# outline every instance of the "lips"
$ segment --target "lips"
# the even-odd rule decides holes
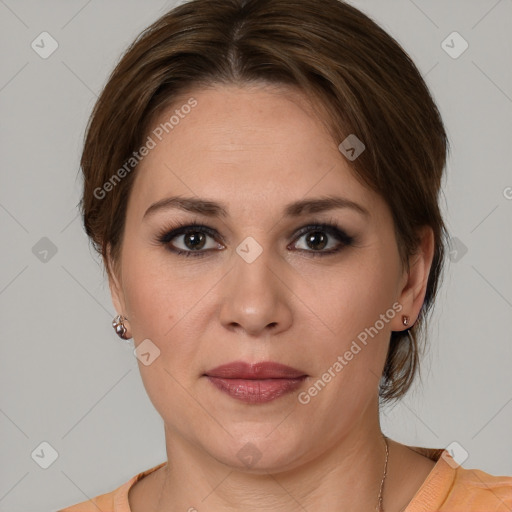
[[[307,375],[300,370],[275,362],[263,362],[250,364],[242,361],[235,361],[209,370],[205,375],[210,382],[220,391],[237,400],[252,404],[259,404],[272,401],[301,387]]]

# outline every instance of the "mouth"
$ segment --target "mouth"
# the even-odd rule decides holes
[[[308,376],[305,372],[276,362],[247,363],[242,361],[235,361],[217,367],[208,371],[204,375],[216,388],[233,398],[247,403],[254,404],[269,402],[298,389]]]

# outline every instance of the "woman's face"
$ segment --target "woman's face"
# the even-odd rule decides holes
[[[181,445],[234,467],[255,467],[252,471],[289,468],[318,456],[348,436],[366,436],[378,426],[377,392],[392,330],[402,330],[401,316],[406,313],[414,321],[422,303],[428,267],[417,266],[416,283],[402,274],[391,214],[383,199],[363,186],[351,175],[350,164],[302,97],[290,90],[222,86],[194,91],[162,116],[150,135],[155,144],[141,161],[129,200],[119,274],[110,284],[116,309],[125,316],[140,356],[139,367],[146,391],[166,426],[168,449]],[[219,389],[230,381],[211,377],[214,368],[237,360],[252,363],[274,361],[297,369],[302,378],[231,382],[231,393]],[[154,208],[154,204],[176,196],[189,199],[187,210],[174,203]],[[196,223],[205,226],[166,238],[171,229]],[[348,202],[345,208],[314,202],[328,198]],[[174,115],[165,132],[158,124],[167,122]],[[216,204],[200,206],[201,200]],[[321,223],[334,227],[313,227]]]

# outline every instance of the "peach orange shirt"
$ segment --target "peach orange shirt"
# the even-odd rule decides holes
[[[447,450],[416,447],[411,448],[437,462],[407,507],[403,512],[512,512],[512,476],[495,476],[476,469],[467,469],[457,465]],[[156,466],[134,476],[128,481],[113,491],[60,510],[56,512],[131,512],[128,499],[128,490],[140,479],[163,466],[165,461]]]

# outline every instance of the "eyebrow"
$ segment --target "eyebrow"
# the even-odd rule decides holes
[[[212,217],[218,217],[225,218],[229,216],[226,206],[222,203],[195,197],[191,197],[173,196],[157,201],[149,207],[143,215],[144,220],[159,211],[165,211],[171,209],[177,209]],[[323,196],[325,197],[303,199],[289,204],[284,208],[283,217],[298,217],[305,214],[315,213],[338,208],[349,208],[367,217],[371,216],[369,211],[359,204],[349,199],[337,196]]]

